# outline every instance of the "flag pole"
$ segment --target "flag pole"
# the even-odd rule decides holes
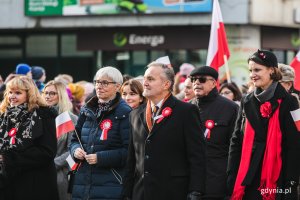
[[[231,81],[229,69],[227,57],[228,56],[224,55],[224,60],[226,75],[228,84],[229,83],[231,83]]]
[[[75,133],[76,136],[80,145],[83,150],[84,150],[83,146],[77,132],[76,129],[74,129]]]

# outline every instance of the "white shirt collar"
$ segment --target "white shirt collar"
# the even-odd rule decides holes
[[[163,99],[155,105],[151,102],[151,108],[153,108],[153,106],[157,106],[159,110],[161,107],[164,99]]]

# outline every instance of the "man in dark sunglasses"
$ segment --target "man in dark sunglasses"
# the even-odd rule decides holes
[[[230,140],[231,136],[233,132],[238,110],[238,105],[220,95],[216,87],[218,78],[218,73],[214,68],[207,66],[195,68],[191,73],[190,77],[193,84],[193,89],[196,96],[190,103],[197,105],[200,111],[201,122],[205,129],[204,135],[206,139],[206,187],[203,199],[217,200],[222,199],[226,196],[226,171]]]

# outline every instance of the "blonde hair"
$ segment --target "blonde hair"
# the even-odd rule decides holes
[[[47,106],[46,102],[42,96],[40,94],[34,82],[30,77],[21,75],[22,76],[17,76],[12,79],[7,83],[3,101],[0,105],[0,112],[2,113],[6,112],[7,108],[10,104],[9,100],[8,95],[11,90],[17,90],[15,89],[26,91],[27,99],[26,103],[28,104],[28,111],[32,111],[40,106]]]
[[[73,77],[71,75],[67,74],[61,74],[57,75],[54,79],[55,81],[59,81],[65,84],[65,85],[69,85],[68,84],[73,82]]]
[[[47,87],[53,85],[56,89],[58,97],[58,104],[57,102],[58,109],[58,113],[60,114],[66,111],[70,111],[71,113],[73,106],[68,96],[67,89],[64,83],[63,83],[59,81],[52,80],[47,83],[44,88],[43,91],[44,92]]]

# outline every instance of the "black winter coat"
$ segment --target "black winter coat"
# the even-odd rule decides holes
[[[244,199],[251,200],[257,200],[261,199],[260,193],[257,189],[260,183],[260,177],[266,142],[267,128],[269,120],[261,116],[260,109],[261,104],[255,97],[253,91],[242,100],[234,133],[231,141],[228,166],[228,187],[231,195],[233,190],[240,162],[243,139],[243,135],[245,120],[247,119],[255,131],[255,135],[249,169],[243,181],[243,185],[246,185]],[[279,83],[276,88],[275,93],[271,100],[269,100],[272,105],[278,106],[277,100],[282,99],[279,111],[279,117],[280,127],[282,134],[282,164],[281,173],[277,185],[277,189],[292,189],[287,194],[277,193],[275,198],[281,200],[286,199],[295,200],[297,199],[296,192],[299,176],[300,162],[300,134],[297,130],[291,115],[290,112],[299,108],[296,98],[286,92],[284,88]],[[273,108],[274,113],[275,108]]]
[[[198,105],[203,126],[205,127],[205,122],[208,120],[214,120],[214,126],[211,130],[210,139],[206,139],[206,177],[204,199],[219,198],[224,198],[227,192],[226,189],[226,184],[227,176],[226,171],[227,165],[230,140],[234,130],[236,120],[239,107],[235,102],[231,101],[220,95],[219,95],[217,90],[215,87],[207,96],[197,99],[193,99],[191,102],[196,105]]]
[[[40,107],[37,111],[38,120],[37,117],[34,125],[32,128],[32,139],[26,139],[26,143],[21,144],[17,143],[17,147],[6,151],[2,153],[4,157],[5,174],[4,179],[4,186],[3,191],[6,196],[1,198],[8,200],[23,200],[27,199],[34,200],[58,200],[57,182],[56,175],[56,170],[54,160],[56,154],[57,146],[55,123],[55,118],[57,114],[55,110],[45,107]],[[21,126],[18,132],[22,132]],[[17,132],[17,137],[21,138],[18,134]]]
[[[172,109],[171,115],[165,118],[159,123],[155,123],[150,133],[147,126],[145,117],[146,105],[143,105],[133,111],[130,116],[131,136],[129,145],[127,165],[127,173],[125,177],[125,181],[123,195],[129,197],[133,200],[185,200],[189,191],[195,191],[204,192],[205,167],[203,130],[201,129],[199,112],[196,106],[182,102],[171,96],[165,102],[161,109],[168,107]]]

